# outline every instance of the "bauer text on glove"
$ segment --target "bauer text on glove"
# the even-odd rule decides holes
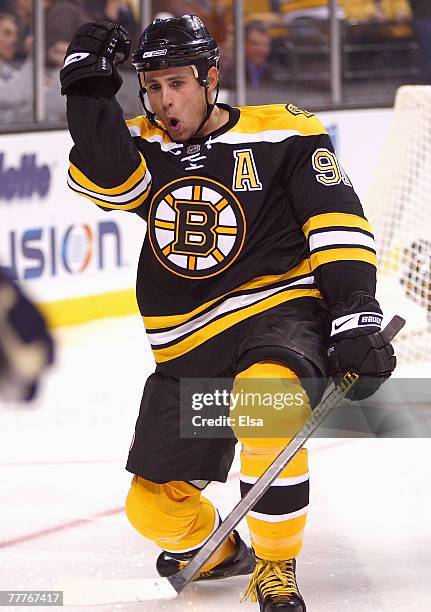
[[[360,379],[347,397],[352,400],[362,400],[372,395],[391,374],[396,365],[396,360],[392,346],[381,330],[382,312],[376,299],[361,292],[356,292],[352,297],[348,305],[337,304],[333,311],[331,334],[327,352],[329,373],[336,382],[348,371],[353,371],[360,375]]]

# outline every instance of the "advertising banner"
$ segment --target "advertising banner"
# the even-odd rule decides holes
[[[147,225],[135,215],[122,212],[104,212],[88,200],[77,195],[67,187],[68,156],[72,143],[67,131],[6,135],[0,137],[0,264],[13,279],[17,280],[32,297],[46,308],[53,324],[65,324],[94,318],[102,308],[101,315],[120,314],[136,309],[133,292],[137,262]]]

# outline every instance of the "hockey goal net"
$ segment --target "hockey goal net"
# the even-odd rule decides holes
[[[379,262],[377,295],[385,314],[399,313],[408,322],[395,341],[397,358],[400,364],[431,361],[431,86],[403,86],[397,92],[392,123],[374,179],[365,202],[366,213],[372,225],[376,238]]]

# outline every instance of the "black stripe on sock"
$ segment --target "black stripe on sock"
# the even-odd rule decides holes
[[[289,486],[271,486],[268,490],[252,509],[253,511],[270,515],[280,515],[298,511],[308,505],[309,501],[309,482],[308,480],[301,483]],[[241,498],[246,495],[253,485],[240,481]]]

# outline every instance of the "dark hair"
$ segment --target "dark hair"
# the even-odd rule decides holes
[[[272,37],[271,36],[269,29],[264,22],[257,20],[253,20],[248,22],[245,28],[245,38],[247,39],[248,35],[253,31],[257,31],[258,32],[267,35],[268,37]]]
[[[8,19],[12,21],[16,24],[17,24],[17,20],[15,15],[11,13],[7,12],[0,11],[0,22],[4,21],[4,20]]]

